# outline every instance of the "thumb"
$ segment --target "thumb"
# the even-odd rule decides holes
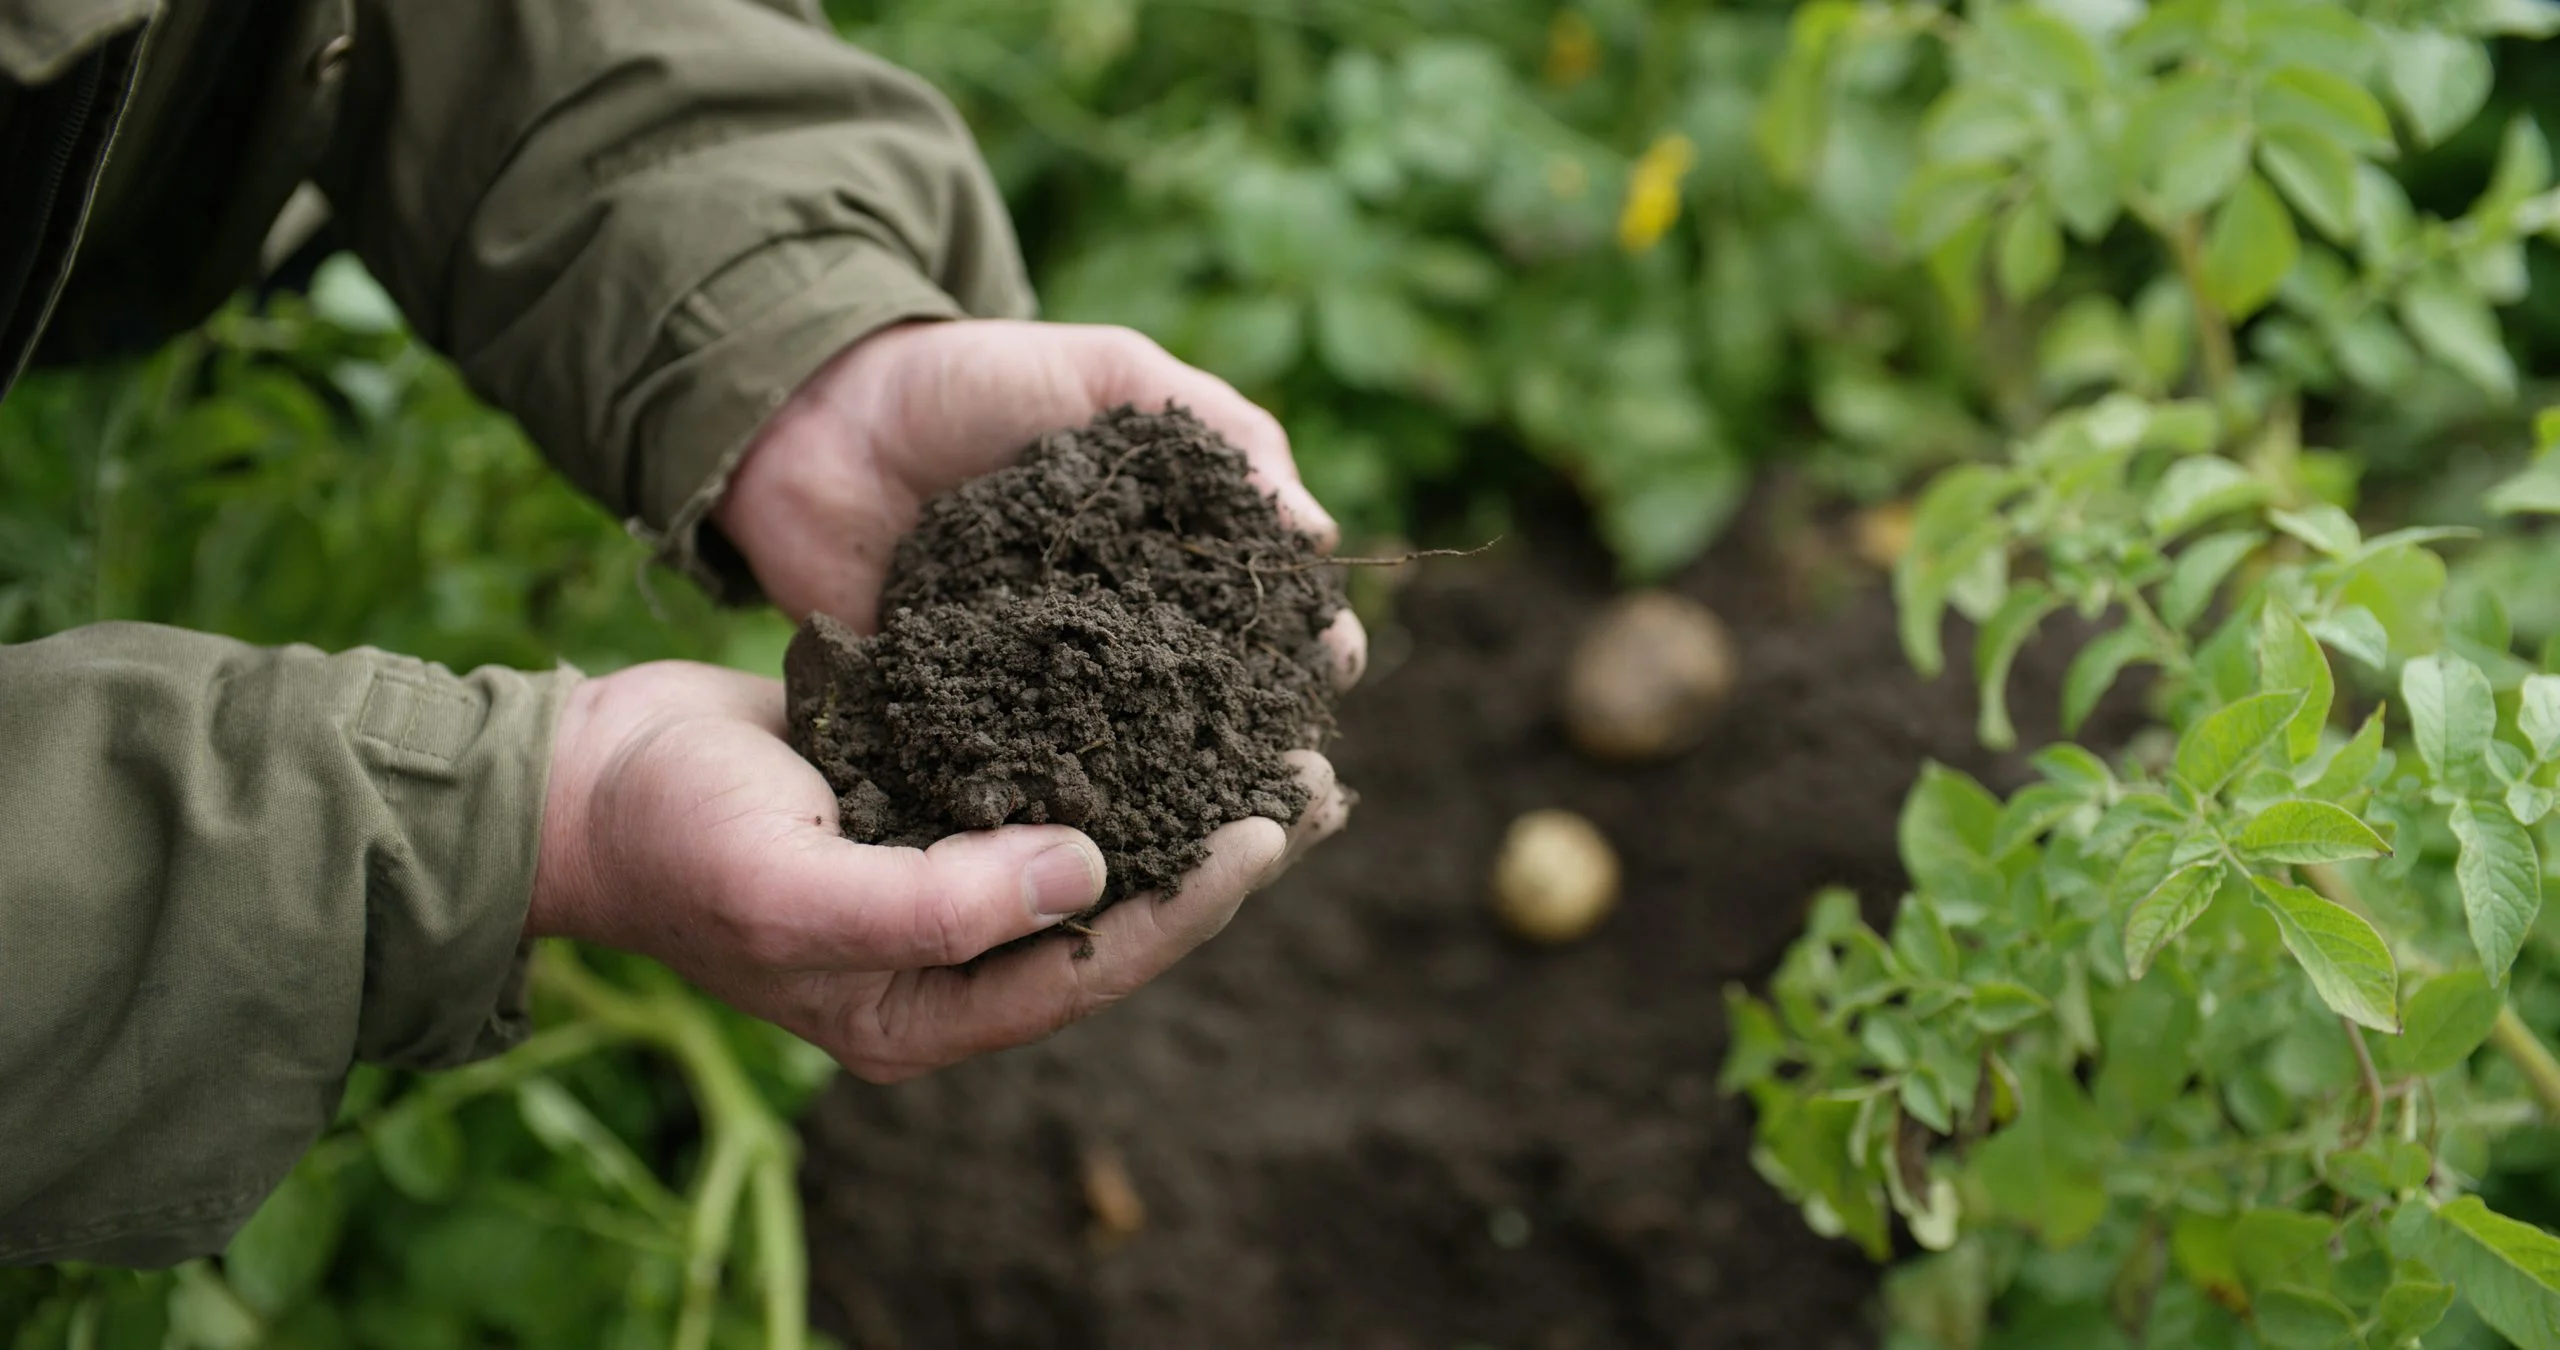
[[[1046,929],[1096,902],[1107,872],[1099,848],[1080,832],[1060,826],[1010,826],[951,836],[923,850],[857,844],[832,836],[818,839],[791,863],[791,879],[781,892],[784,959],[773,964],[792,967],[892,971],[962,964],[1005,942]]]

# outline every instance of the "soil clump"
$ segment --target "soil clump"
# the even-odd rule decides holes
[[[1308,802],[1283,755],[1319,745],[1333,728],[1331,658],[1320,639],[1344,604],[1337,573],[1248,480],[1246,457],[1186,412],[1121,409],[1039,439],[1016,466],[976,479],[929,503],[891,561],[881,633],[868,637],[821,615],[804,624],[785,661],[791,741],[838,793],[843,833],[859,842],[921,846],[957,832],[1016,822],[1080,827],[1102,848],[1110,879],[1094,912],[1131,894],[1173,891],[1217,827],[1255,814],[1294,824]]]

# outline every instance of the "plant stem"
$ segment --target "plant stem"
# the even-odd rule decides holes
[[[2560,1123],[2560,1061],[2510,1005],[2503,1002],[2487,1040],[2523,1075],[2544,1119]],[[2321,895],[2371,922],[2371,916],[2351,881],[2332,864],[2314,864],[2303,867],[2304,876]],[[2426,974],[2442,973],[2442,967],[2421,955],[2409,954],[2401,958],[2408,967]]]
[[[2154,224],[2167,242],[2189,299],[2207,388],[2216,404],[2227,414],[2233,410],[2237,373],[2237,357],[2229,321],[2209,292],[2198,222],[2192,214],[2168,223],[2164,229]]]
[[[2369,1111],[2363,1131],[2353,1142],[2360,1143],[2378,1133],[2381,1125],[2384,1091],[2375,1062],[2363,1034],[2363,1028],[2342,1015],[2339,1020],[2348,1038],[2358,1065],[2364,1089],[2368,1097]]]

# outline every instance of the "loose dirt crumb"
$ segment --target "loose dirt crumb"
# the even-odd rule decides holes
[[[1063,823],[1081,828],[1101,847],[1111,876],[1094,914],[1131,894],[1171,890],[1205,855],[1204,838],[1221,825],[1256,814],[1294,824],[1308,803],[1283,757],[1289,749],[1318,747],[1333,727],[1330,660],[1320,638],[1344,604],[1336,572],[1248,481],[1245,457],[1184,410],[1144,413],[1125,407],[1035,442],[1020,465],[977,479],[927,505],[916,530],[898,546],[884,596],[884,631],[868,637],[821,615],[803,626],[785,661],[792,741],[838,792],[842,832],[860,842],[920,846],[953,833],[1011,823]]]

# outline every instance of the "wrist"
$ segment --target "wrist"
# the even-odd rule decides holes
[[[542,807],[535,876],[524,928],[525,938],[595,936],[598,888],[595,884],[589,825],[596,778],[592,745],[597,728],[597,707],[612,677],[580,678],[565,696],[554,730],[551,766]]]

